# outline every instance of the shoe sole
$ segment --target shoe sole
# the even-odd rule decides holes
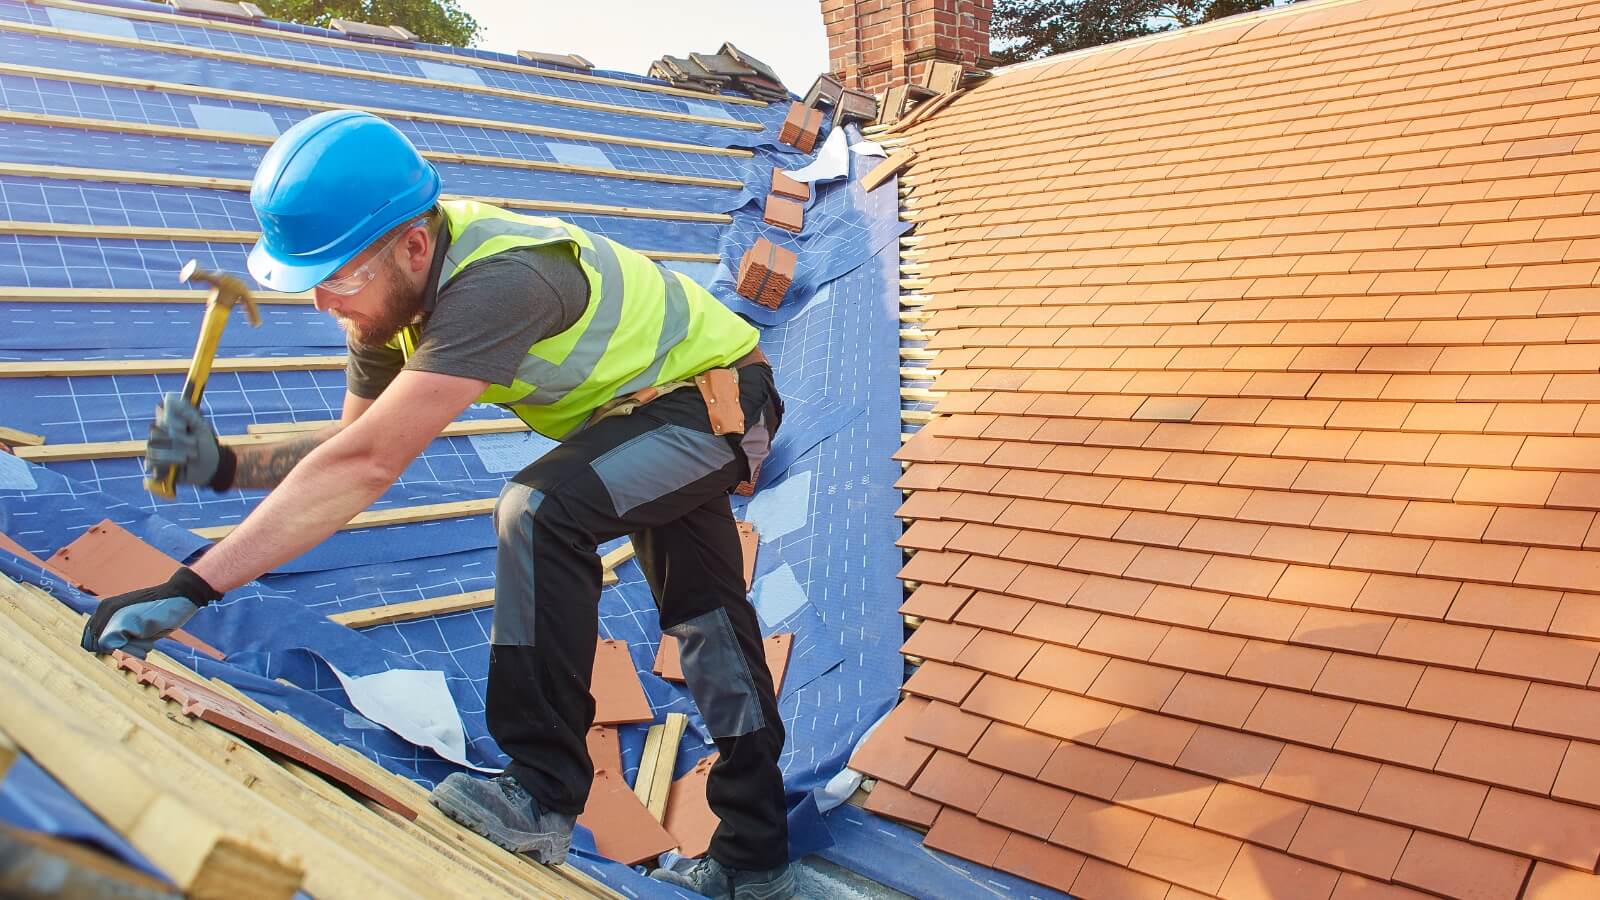
[[[723,900],[733,895],[727,893],[716,895],[705,894],[692,885],[678,880],[660,876],[653,872],[648,876],[655,881],[676,887],[686,892],[702,897],[712,898],[712,900]]]
[[[762,885],[737,885],[732,896],[737,900],[788,900],[797,896],[797,882],[791,870],[777,881]]]
[[[564,864],[570,847],[570,836],[564,841],[555,833],[530,833],[506,828],[463,795],[442,783],[430,796],[430,802],[448,817],[510,852],[529,855],[546,866],[558,866]]]

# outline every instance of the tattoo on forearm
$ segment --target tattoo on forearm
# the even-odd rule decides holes
[[[278,485],[298,462],[340,430],[338,425],[282,441],[252,446],[235,448],[237,463],[234,486],[240,488],[270,489]]]

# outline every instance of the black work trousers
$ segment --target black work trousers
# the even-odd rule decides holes
[[[720,753],[709,774],[708,801],[721,820],[708,852],[723,865],[741,869],[769,869],[787,860],[786,808],[778,761],[785,737],[763,651],[759,622],[745,591],[740,544],[728,494],[764,458],[783,411],[768,365],[756,364],[739,369],[740,397],[747,425],[744,435],[713,435],[702,395],[690,386],[664,395],[634,412],[602,419],[574,435],[514,477],[502,492],[495,514],[499,550],[487,698],[488,730],[512,761],[507,770],[546,808],[575,816],[583,810],[594,775],[584,739],[596,713],[590,690],[602,573],[597,545],[628,534],[657,605],[663,631],[679,637],[684,677]]]

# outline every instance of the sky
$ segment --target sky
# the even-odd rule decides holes
[[[827,44],[818,0],[693,0],[686,2],[631,0],[581,0],[577,2],[551,2],[547,0],[458,0],[460,6],[484,27],[478,45],[485,49],[514,53],[522,49],[579,54],[599,67],[646,75],[650,63],[664,55],[684,57],[690,52],[714,53],[725,40],[772,66],[790,90],[803,95],[817,75],[827,70]]]

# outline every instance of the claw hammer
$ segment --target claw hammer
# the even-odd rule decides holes
[[[201,270],[196,260],[191,259],[180,270],[179,279],[181,283],[200,282],[210,286],[195,352],[183,384],[182,397],[198,409],[230,312],[236,304],[242,304],[253,327],[261,326],[258,307],[249,289],[242,280],[234,276]],[[168,466],[161,472],[145,479],[144,485],[151,494],[167,499],[175,498],[177,466]]]

